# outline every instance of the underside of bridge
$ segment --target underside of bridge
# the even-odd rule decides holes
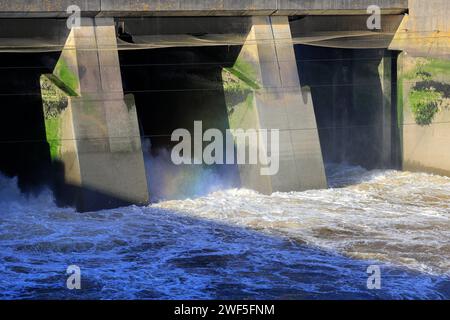
[[[0,118],[0,143],[1,149],[0,168],[2,173],[12,177],[17,176],[19,185],[23,191],[38,191],[43,184],[49,182],[48,178],[50,161],[44,121],[39,79],[42,73],[47,73],[54,69],[59,53],[0,53],[1,83],[2,114]]]
[[[326,48],[298,45],[296,50],[301,78],[303,84],[311,87],[311,91],[319,130],[323,156],[325,162],[346,163],[363,166],[368,169],[381,168],[400,168],[400,140],[396,102],[396,82],[395,74],[397,66],[397,53],[382,49],[346,49]]]
[[[80,29],[64,30],[66,20],[44,19],[40,30],[51,30],[47,41],[30,40],[26,32],[22,32],[0,52],[3,114],[0,121],[1,154],[0,169],[5,175],[18,176],[19,184],[24,191],[34,191],[45,185],[52,185],[60,203],[74,205],[81,211],[118,206],[130,203],[145,204],[161,189],[171,187],[164,197],[171,197],[181,189],[189,189],[191,180],[178,177],[197,175],[199,167],[210,172],[227,187],[245,187],[269,194],[276,191],[299,191],[327,186],[325,166],[331,162],[344,162],[369,168],[401,168],[405,163],[405,152],[410,146],[402,141],[405,131],[403,111],[410,102],[403,97],[403,87],[399,93],[398,70],[403,70],[398,64],[399,46],[390,46],[403,16],[385,15],[384,29],[375,34],[365,31],[367,16],[329,17],[279,16],[180,18],[84,18]],[[195,136],[194,121],[202,121],[202,133],[209,129],[216,129],[225,134],[227,129],[279,130],[279,169],[274,175],[261,175],[262,164],[208,164],[175,166],[170,159],[170,151],[177,142],[170,138],[175,129],[184,128]],[[17,25],[17,20],[1,21],[4,27]],[[248,145],[234,137],[235,152],[242,142],[248,150]],[[448,92],[443,84],[441,100],[445,103]],[[18,38],[25,41],[22,46],[12,45]],[[175,174],[161,175],[163,170],[175,170]],[[31,18],[25,24],[34,25]],[[155,161],[167,164],[155,166]]]
[[[389,81],[388,85],[395,87],[395,82],[384,78],[383,62],[389,63],[388,68],[396,69],[396,53],[381,49],[345,49],[327,48],[296,44],[295,49],[301,85],[310,87],[324,162],[346,163],[364,166],[369,169],[378,168],[398,168],[400,164],[398,120],[394,97],[394,107],[384,105],[384,82]],[[222,75],[224,69],[232,68],[243,46],[218,46],[216,47],[172,48],[131,51],[120,51],[121,65],[125,92],[134,93],[143,135],[150,138],[154,152],[162,148],[170,149],[176,142],[171,141],[171,133],[178,128],[186,128],[193,133],[194,120],[203,120],[204,129],[217,128],[224,132],[231,127],[227,115],[227,104]]]

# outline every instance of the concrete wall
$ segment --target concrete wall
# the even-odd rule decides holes
[[[396,34],[390,46],[390,50],[400,50],[405,51],[415,56],[433,56],[447,59],[450,58],[450,20],[448,17],[450,13],[450,1],[444,0],[409,0],[409,15],[406,15],[398,29]]]
[[[372,5],[376,5],[379,6],[384,14],[396,14],[404,12],[408,6],[408,0],[330,0],[326,1],[316,0],[299,0],[295,1],[291,0],[279,0],[277,14],[284,15],[327,15],[366,14],[367,8]]]
[[[42,0],[25,0],[27,1],[19,0],[12,1],[0,1],[0,17],[5,18],[13,18],[18,17],[22,18],[39,17],[44,18],[67,17],[67,8],[72,5],[77,5],[82,11],[84,16],[96,16],[101,10],[101,0],[56,0],[52,1]]]
[[[450,59],[445,59],[422,57],[415,57],[408,54],[402,53],[399,62],[399,77],[398,81],[399,105],[403,118],[402,124],[403,156],[403,170],[428,172],[450,176],[450,152],[448,147],[450,143]]]
[[[450,176],[450,152],[448,147],[450,143],[450,26],[448,18],[450,14],[450,2],[446,0],[434,0],[428,1],[410,0],[410,15],[405,18],[396,35],[391,45],[392,49],[405,50],[400,56],[398,64],[398,98],[400,118],[403,119],[399,125],[402,129],[403,150],[403,166],[404,170],[421,171],[442,174]]]
[[[180,16],[235,15],[267,15],[278,14],[282,15],[339,14],[364,14],[369,5],[378,5],[382,8],[384,13],[397,13],[404,12],[407,7],[407,0],[299,0],[295,1],[291,0],[163,0],[88,0],[57,0],[53,1],[39,0],[26,1],[20,0],[0,1],[0,17],[62,17],[67,16],[66,10],[69,5],[75,4],[81,8],[84,16],[93,16],[98,15],[119,17],[124,16],[159,15],[165,16],[176,15]]]

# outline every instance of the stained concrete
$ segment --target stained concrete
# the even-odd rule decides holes
[[[450,23],[449,19],[450,11],[450,1],[444,0],[409,0],[409,15],[406,15],[398,29],[392,42],[389,48],[392,50],[398,50],[405,51],[414,56],[432,57],[450,59]]]
[[[319,36],[324,32],[362,32],[366,18],[365,11],[369,5],[379,5],[386,19],[379,41],[375,43],[376,48],[385,48],[389,42],[391,50],[405,50],[415,58],[410,62],[403,58],[400,67],[432,62],[429,58],[447,61],[449,57],[448,22],[449,3],[445,0],[419,1],[412,0],[374,1],[370,0],[310,1],[269,0],[265,1],[194,1],[168,0],[120,1],[116,0],[62,1],[5,1],[0,3],[0,17],[30,18],[67,17],[66,8],[71,4],[79,4],[84,16],[132,17],[137,16],[192,16],[229,15],[254,16],[237,18],[208,18],[208,23],[189,24],[184,33],[221,32],[228,21],[235,21],[228,30],[244,30],[243,48],[233,68],[248,64],[253,71],[246,79],[248,87],[241,92],[241,99],[227,99],[228,111],[250,106],[251,112],[243,120],[244,128],[282,128],[282,160],[280,174],[273,177],[257,177],[254,173],[258,168],[241,170],[243,184],[264,192],[302,190],[326,185],[323,170],[323,164],[312,100],[307,88],[301,87],[290,41],[281,41],[297,36],[310,36],[314,32]],[[124,98],[121,86],[114,28],[110,19],[105,26],[98,20],[97,30],[104,35],[91,43],[98,36],[86,29],[81,31],[77,44],[70,36],[62,56],[70,72],[76,74],[75,80],[65,78],[56,68],[54,76],[66,85],[64,89],[68,102],[64,110],[70,111],[65,122],[72,122],[73,130],[67,133],[70,139],[76,139],[77,143],[65,147],[76,151],[74,173],[66,176],[70,183],[136,203],[146,202],[145,181],[141,178],[126,180],[125,173],[120,173],[112,179],[111,173],[102,170],[115,165],[102,166],[109,161],[126,166],[130,163],[137,168],[136,177],[141,177],[142,169],[140,142],[128,138],[138,136],[137,120],[132,100]],[[365,127],[376,140],[367,147],[378,157],[373,163],[380,167],[392,164],[397,116],[403,135],[403,164],[405,169],[444,173],[450,172],[449,156],[443,145],[448,145],[448,110],[442,106],[429,126],[418,125],[411,113],[409,94],[413,88],[407,84],[412,81],[399,81],[398,93],[401,104],[398,115],[394,113],[396,92],[393,68],[395,58],[392,53],[384,52],[380,64],[356,67],[358,62],[348,65],[344,62],[336,67],[340,70],[334,74],[336,82],[347,77],[357,83],[365,79],[375,80],[374,90],[346,88],[344,84],[332,90],[333,111],[336,115],[334,124],[349,125],[347,110],[339,107],[346,105],[357,106],[370,99],[368,111],[360,107],[354,114],[367,112]],[[176,33],[183,29],[184,18],[167,19],[146,24],[137,23],[132,27],[143,35]],[[333,147],[343,153],[335,159],[348,159],[347,149],[340,149],[340,143],[346,140],[363,147],[365,140],[359,138],[361,130],[334,130],[338,133]],[[66,37],[65,31],[60,28],[64,20],[47,20],[45,25],[59,24],[58,29],[39,26],[33,34],[37,36],[50,32],[51,36],[61,39]],[[356,41],[350,37],[345,44],[340,40],[323,40],[320,45],[351,47]],[[448,81],[440,76],[449,74],[445,66],[439,76],[434,75],[433,85],[447,87]],[[24,20],[25,27],[17,31],[24,40],[30,35],[25,30],[32,30],[36,21]],[[138,181],[138,191],[132,191],[137,197],[128,196],[126,189],[132,189],[130,181]],[[236,128],[236,118],[240,112],[228,116],[231,126]],[[309,16],[289,23],[287,15]],[[96,47],[91,53],[76,49],[84,45]],[[124,163],[109,155],[126,154],[131,158],[122,157]],[[373,45],[373,35],[369,35],[365,43]],[[78,126],[76,117],[88,119]],[[409,16],[390,16],[405,13],[409,6]],[[92,116],[90,108],[92,104],[98,107]],[[87,153],[85,160],[76,159],[82,153]],[[227,74],[224,80],[237,81]],[[424,79],[413,79],[414,86]],[[221,19],[222,24],[215,23],[213,19]],[[91,156],[97,150],[102,156]],[[90,166],[85,164],[95,160],[96,164]],[[97,49],[110,47],[110,52]],[[364,47],[364,41],[359,41],[358,46]],[[106,109],[104,102],[111,99]],[[87,165],[86,177],[82,172]],[[153,25],[161,27],[155,32]],[[245,29],[248,20],[251,28]],[[370,122],[377,125],[370,129]],[[62,164],[69,162],[62,157]],[[115,181],[123,181],[120,187]],[[396,29],[395,38],[390,38]],[[375,112],[373,106],[380,107]],[[4,38],[10,34],[5,31]]]
[[[307,0],[296,1],[288,0],[279,0],[277,14],[284,15],[333,15],[362,14],[366,14],[369,6],[375,5],[380,7],[383,14],[397,14],[404,13],[408,7],[408,0],[333,0],[329,1]]]
[[[54,0],[52,1],[42,0],[22,1],[24,0],[10,1],[0,1],[0,18],[30,18],[34,17],[45,18],[55,18],[68,17],[67,8],[72,5],[75,5],[79,7],[84,17],[95,17],[101,10],[101,0]]]
[[[47,137],[51,146],[54,163],[60,165],[63,177],[63,183],[71,187],[65,189],[69,195],[62,195],[73,200],[79,211],[86,211],[132,203],[139,204],[148,204],[148,192],[135,105],[132,95],[124,97],[118,59],[114,24],[111,19],[96,19],[84,18],[81,27],[72,29],[63,51],[52,75],[45,76],[43,80],[52,92],[58,92],[53,96],[43,91],[44,109],[46,124]],[[57,103],[49,106],[55,98]]]
[[[388,48],[392,41],[404,17],[405,16],[397,14],[393,15],[383,15],[381,18],[381,30],[368,30],[367,25],[368,15],[348,15],[308,16],[297,19],[293,19],[290,23],[291,26],[292,36],[296,43],[306,44],[331,48],[366,49]]]
[[[116,19],[118,25],[124,28],[128,38],[121,38],[118,43],[119,50],[170,47],[212,46],[242,45],[245,41],[248,30],[248,16],[188,16],[120,17]],[[307,44],[326,47],[363,49],[380,48],[388,48],[400,24],[404,19],[404,15],[383,15],[381,19],[382,30],[368,30],[366,25],[368,14],[352,15],[311,15],[304,17],[290,17],[290,22],[293,44]],[[38,18],[26,19],[14,18],[16,19],[0,19],[0,41],[2,45],[2,51],[60,51],[65,44],[68,32],[65,19]]]
[[[398,14],[406,11],[408,7],[408,0],[307,0],[298,1],[286,0],[163,0],[88,0],[58,0],[54,1],[36,0],[29,1],[16,0],[0,2],[0,17],[6,17],[10,18],[19,17],[27,18],[34,17],[67,17],[66,9],[70,5],[78,5],[81,9],[84,16],[106,16],[113,17],[136,16],[221,16],[225,15],[234,16],[244,15],[249,16],[260,15],[264,16],[273,15],[312,15],[347,14],[365,14],[367,9],[371,5],[378,5],[385,14]]]
[[[400,56],[398,67],[398,97],[400,120],[400,125],[402,129],[402,162],[404,170],[427,172],[450,176],[450,154],[448,146],[450,145],[450,25],[448,17],[450,13],[450,2],[446,0],[431,0],[427,1],[415,0],[409,0],[410,14],[404,18],[389,48],[404,51]],[[425,103],[429,108],[426,113],[429,117],[425,123],[418,121],[418,114],[414,107],[414,94],[418,92],[424,94],[429,100]],[[439,99],[430,98],[436,94],[440,95]]]
[[[275,175],[265,176],[260,174],[261,165],[239,165],[242,186],[254,189],[268,194],[278,191],[298,191],[316,188],[326,188],[327,185],[311,95],[308,88],[302,88],[300,84],[294,50],[290,37],[291,33],[287,17],[254,17],[248,20],[252,27],[233,67],[228,70],[228,74],[224,74],[226,89],[227,106],[231,129],[270,129],[280,130],[279,150],[280,160],[279,172]],[[237,149],[242,142],[236,139]]]
[[[448,146],[450,145],[450,60],[424,57],[413,57],[402,53],[399,63],[399,104],[402,120],[403,170],[426,172],[450,176],[450,154]],[[418,123],[413,105],[413,93],[421,92],[432,97],[429,88],[433,88],[441,97],[437,99],[428,100],[428,104],[435,103],[433,115],[429,124]],[[430,74],[430,78],[424,76]]]

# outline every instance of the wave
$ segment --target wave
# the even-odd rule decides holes
[[[356,258],[382,261],[434,274],[450,274],[450,245],[446,239],[450,239],[450,178],[418,173],[378,170],[368,171],[361,168],[344,165],[330,165],[327,169],[330,174],[330,184],[332,188],[325,190],[312,190],[304,192],[277,193],[267,196],[248,190],[232,190],[216,192],[205,197],[189,200],[164,202],[156,205],[161,208],[180,211],[204,219],[210,219],[264,231],[271,234],[280,234],[303,243],[338,252]]]
[[[49,189],[37,197],[23,195],[17,186],[17,180],[0,176],[0,298],[78,298],[77,294],[64,289],[65,271],[68,265],[77,264],[83,269],[83,298],[109,298],[120,299],[143,298],[182,299],[239,298],[390,298],[429,298],[436,299],[449,297],[448,289],[450,268],[450,179],[426,174],[380,170],[372,171],[345,165],[328,165],[331,189],[263,195],[250,190],[234,189],[215,191],[205,196],[158,202],[147,207],[134,206],[80,214],[71,208],[58,208]],[[369,292],[365,286],[367,265],[384,262],[389,269],[383,271],[383,292]]]

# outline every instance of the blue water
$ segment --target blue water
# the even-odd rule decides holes
[[[407,176],[393,172],[364,172],[358,169],[353,176],[357,181],[357,187],[264,196],[251,191],[237,190],[217,192],[201,198],[162,202],[148,207],[130,207],[80,214],[71,209],[56,208],[49,190],[36,198],[27,198],[19,192],[14,179],[0,178],[0,298],[5,299],[328,299],[450,299],[449,255],[448,230],[449,216],[447,192],[450,196],[450,186],[444,178],[422,175]],[[424,195],[421,209],[414,213],[408,194],[429,190],[431,184],[441,191],[435,192],[439,197],[430,202]],[[66,267],[77,264],[81,269],[81,290],[67,290],[66,285]],[[373,263],[381,267],[381,290],[367,289],[367,267]],[[371,209],[381,216],[372,225],[358,220],[359,206],[366,208],[365,215],[371,215]],[[376,197],[369,192],[385,193],[386,186],[406,194],[402,201],[397,194],[388,199]],[[397,206],[403,207],[408,218],[389,212]],[[343,204],[345,197],[355,197],[347,204]],[[420,221],[416,228],[407,222]],[[408,240],[404,246],[399,244],[400,239]]]

